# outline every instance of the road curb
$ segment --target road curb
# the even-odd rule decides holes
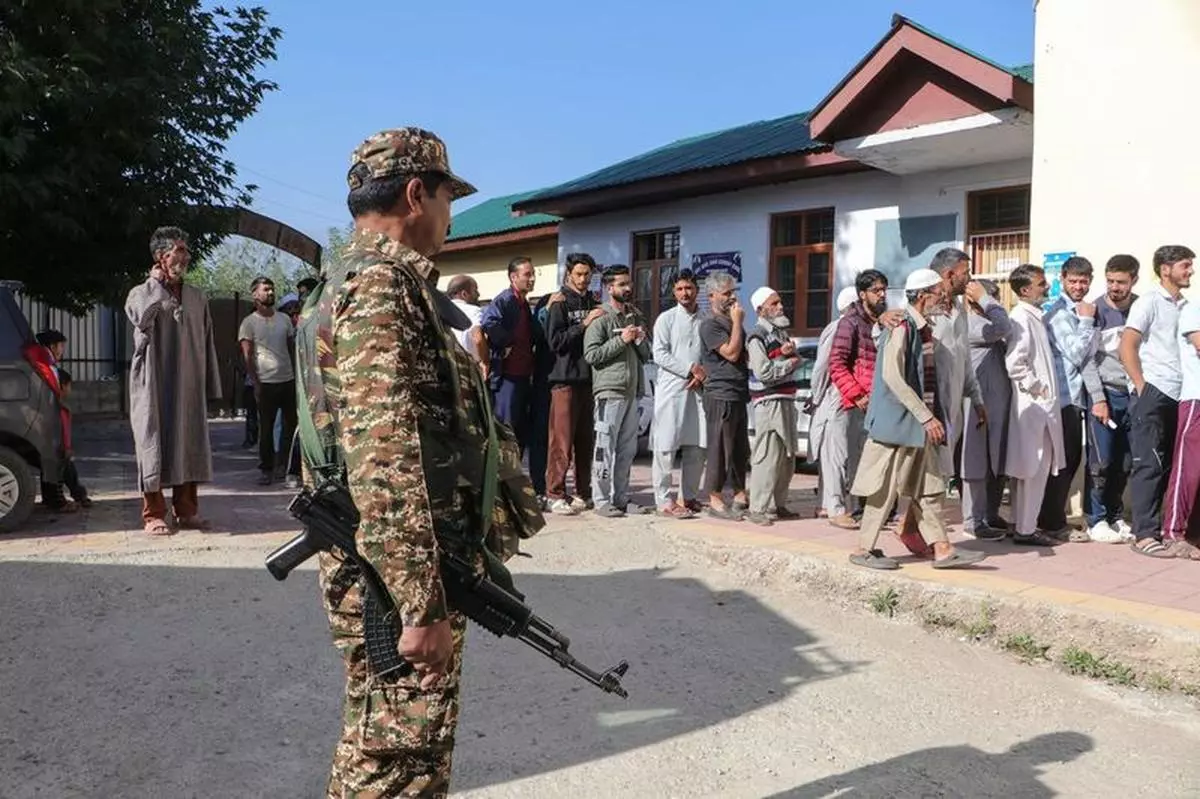
[[[901,621],[1000,645],[1018,635],[1049,647],[1049,659],[1057,661],[1069,646],[1132,668],[1142,684],[1172,685],[1189,693],[1200,692],[1200,614],[1037,585],[972,570],[934,570],[926,563],[907,565],[899,572],[873,572],[849,565],[846,550],[819,543],[774,535],[764,531],[724,527],[699,521],[655,520],[650,526],[679,549],[716,564],[746,580],[797,591],[810,598],[860,612],[879,612]],[[871,611],[872,600],[881,602],[881,610]]]

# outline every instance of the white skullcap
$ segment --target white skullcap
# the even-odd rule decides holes
[[[858,299],[858,295],[856,287],[852,285],[843,288],[838,294],[836,300],[836,309],[839,314],[841,313]]]
[[[912,271],[905,281],[905,291],[917,291],[931,288],[941,283],[942,279],[940,275],[932,269],[924,268]]]
[[[751,296],[751,306],[756,311],[763,306],[772,295],[778,293],[770,287],[763,286],[755,290]]]

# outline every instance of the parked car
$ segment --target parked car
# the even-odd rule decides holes
[[[815,453],[810,452],[809,433],[811,418],[804,410],[811,395],[811,377],[816,358],[818,340],[814,338],[793,338],[801,364],[796,374],[799,385],[794,400],[797,412],[796,439],[796,459],[798,465],[805,463],[810,465],[815,464]],[[748,412],[749,422],[749,435],[752,448],[755,436],[754,416],[752,409]]]
[[[13,294],[19,284],[0,280],[0,532],[12,531],[24,523],[33,509],[38,489],[35,473],[58,474],[61,467],[62,436],[57,400],[52,391],[23,356],[22,347],[33,340],[33,332]]]

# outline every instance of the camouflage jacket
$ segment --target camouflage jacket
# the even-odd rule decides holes
[[[439,571],[439,546],[454,546],[469,555],[480,528],[478,507],[487,443],[487,402],[477,368],[438,318],[432,302],[437,273],[431,260],[383,235],[360,230],[353,235],[340,263],[330,267],[324,290],[311,312],[318,314],[316,375],[324,391],[308,391],[311,411],[321,437],[336,438],[345,461],[347,483],[361,518],[356,539],[358,551],[379,573],[397,605],[403,626],[423,626],[447,618],[448,610]],[[520,469],[520,455],[507,434],[500,444],[500,486],[486,547],[503,560],[516,552],[516,538],[529,536],[545,522],[523,512],[534,495]],[[322,569],[332,568],[337,562],[323,557]]]

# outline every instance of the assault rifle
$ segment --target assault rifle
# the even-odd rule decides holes
[[[266,557],[266,568],[278,580],[284,580],[295,567],[317,553],[337,548],[356,566],[366,585],[367,594],[364,598],[364,629],[368,660],[374,673],[380,675],[395,671],[406,675],[413,667],[398,653],[399,630],[394,602],[377,572],[357,551],[354,537],[359,521],[359,515],[347,488],[336,483],[328,483],[314,491],[305,487],[290,503],[289,512],[304,525],[304,531]],[[495,635],[517,638],[566,669],[605,691],[627,699],[627,693],[619,682],[629,668],[626,661],[599,673],[580,663],[569,652],[570,640],[523,603],[524,596],[512,589],[506,589],[476,571],[468,561],[443,549],[441,556],[441,578],[449,605]]]

